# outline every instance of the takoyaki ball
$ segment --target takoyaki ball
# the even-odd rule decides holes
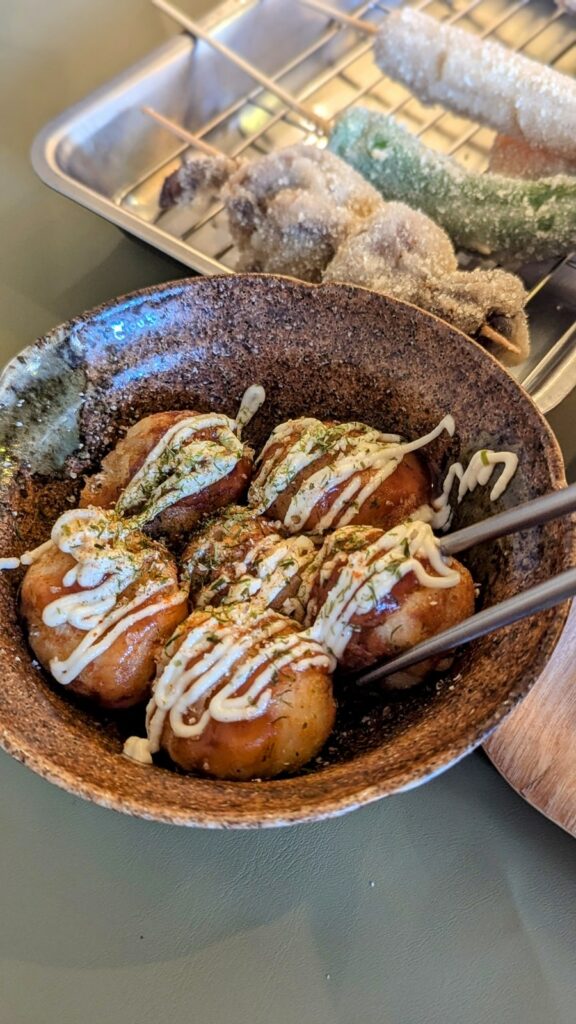
[[[375,548],[385,535],[383,531],[369,527],[343,527],[328,538],[318,558],[319,565],[307,611],[307,622],[315,622],[314,635],[336,653],[341,666],[351,669],[368,667],[378,661],[395,657],[436,634],[457,624],[474,613],[474,583],[468,570],[454,558],[441,556],[438,549],[431,562],[423,551],[414,555],[425,582],[421,582],[416,571],[402,571],[412,556],[402,542],[388,562],[389,571],[378,571],[374,563],[382,556],[382,548],[377,554]],[[436,658],[384,679],[383,685],[393,688],[403,688],[416,684],[443,659]],[[346,641],[343,649],[336,649],[343,635]],[[442,575],[449,586],[435,585],[434,581],[442,582]],[[339,632],[343,624],[346,632]]]
[[[276,537],[284,532],[281,525],[263,517],[251,508],[237,505],[233,505],[200,522],[181,556],[181,565],[190,582],[192,593],[213,583],[228,566],[243,562],[248,554],[265,538],[269,536]]]
[[[24,578],[21,591],[21,613],[27,625],[30,645],[40,663],[66,688],[108,708],[125,708],[145,700],[149,695],[158,653],[187,613],[187,594],[179,586],[176,566],[164,548],[135,531],[122,540],[122,552],[116,548],[100,575],[93,561],[88,568],[93,580],[83,580],[81,566],[74,555],[53,544],[30,565]]]
[[[242,498],[246,491],[252,471],[253,451],[239,440],[235,432],[235,423],[223,414],[182,411],[167,411],[150,415],[137,422],[103,460],[101,471],[86,480],[80,499],[81,507],[91,505],[109,509],[116,508],[121,515],[133,517],[152,534],[176,538],[193,527],[202,517]]]
[[[224,609],[197,610],[180,626],[160,663],[147,714],[147,729],[152,753],[162,748],[180,768],[223,779],[243,780],[266,778],[297,770],[317,754],[333,729],[335,710],[330,672],[333,662],[320,645],[305,637],[299,637],[295,623],[273,612],[257,613],[248,606],[236,607],[229,613]]]
[[[185,571],[192,581],[192,601],[199,609],[210,606],[229,605],[249,600],[263,608],[271,608],[303,622],[309,594],[308,579],[311,566],[317,550],[313,541],[306,536],[287,537],[281,526],[259,516],[249,509],[233,507],[210,521],[204,530],[200,530],[185,550],[183,559]]]
[[[356,524],[372,525],[388,529],[431,501],[431,480],[426,466],[419,456],[411,452],[402,455],[382,434],[360,423],[339,424],[303,418],[282,424],[273,432],[260,458],[258,468],[249,492],[249,502],[267,516],[280,521],[289,533],[301,532],[323,534],[341,525]]]

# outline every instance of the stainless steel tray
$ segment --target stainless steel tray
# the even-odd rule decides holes
[[[228,153],[255,156],[311,136],[301,118],[210,46],[182,33],[47,125],[32,143],[32,163],[43,181],[200,273],[229,273],[235,266],[235,254],[220,206],[199,212],[191,208],[160,213],[157,200],[164,177],[178,166],[188,147],[141,111],[146,104]],[[379,110],[391,111],[432,146],[455,155],[469,167],[485,168],[493,133],[464,119],[422,106],[404,89],[381,75],[371,58],[371,40],[351,28],[344,28],[295,0],[227,0],[201,25],[327,119],[359,100]],[[531,292],[529,307],[532,335],[532,355],[515,373],[544,412],[556,406],[576,385],[576,256],[552,264],[527,266],[521,270]],[[573,75],[576,71],[576,16],[565,15],[549,0],[425,0],[417,5],[440,19],[448,18]],[[380,23],[394,2],[388,5],[331,0],[331,6]]]

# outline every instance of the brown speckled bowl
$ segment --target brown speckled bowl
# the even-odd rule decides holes
[[[56,516],[76,500],[84,470],[94,467],[125,426],[143,414],[166,408],[214,408],[233,415],[246,385],[257,381],[265,386],[269,401],[251,427],[252,440],[259,445],[276,422],[298,415],[360,420],[413,437],[425,432],[450,410],[458,422],[455,439],[436,442],[431,455],[440,470],[452,458],[483,447],[514,449],[520,456],[520,468],[497,508],[506,507],[565,484],[561,456],[551,432],[531,401],[491,357],[444,323],[408,305],[362,290],[339,286],[309,286],[287,279],[243,276],[179,281],[122,298],[58,328],[19,355],[5,370],[0,385],[3,458],[0,488],[0,554],[18,553],[45,539]],[[299,776],[258,783],[225,783],[185,776],[165,766],[146,769],[121,756],[123,737],[142,728],[140,716],[96,714],[70,697],[34,664],[17,616],[18,573],[0,575],[0,651],[2,670],[0,697],[0,742],[4,748],[37,772],[73,793],[128,813],[179,824],[231,827],[268,826],[323,818],[423,782],[477,746],[535,681],[558,639],[566,615],[552,610],[476,642],[458,655],[450,677],[393,698],[339,688],[340,708],[336,730],[320,760]],[[482,602],[494,603],[571,565],[576,536],[571,521],[562,520],[474,551],[467,560],[482,589]],[[455,526],[478,519],[491,511],[485,490],[461,505]]]

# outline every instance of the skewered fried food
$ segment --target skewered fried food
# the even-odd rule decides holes
[[[319,281],[323,271],[340,245],[381,203],[378,193],[359,175],[330,153],[312,146],[297,144],[241,166],[229,179],[223,194],[232,235],[241,252],[237,270],[292,274],[305,280]]]
[[[177,204],[189,205],[201,198],[209,200],[218,196],[229,177],[238,169],[240,162],[224,155],[218,156],[195,155],[185,160],[179,168],[167,177],[163,184],[160,196],[160,208],[165,211]]]
[[[474,587],[469,572],[453,558],[444,558],[429,525],[416,521],[402,524],[387,532],[371,527],[349,526],[338,529],[326,539],[317,560],[318,566],[307,614],[311,635],[329,649],[343,666],[354,668],[366,667],[383,658],[391,658],[473,614],[474,606]],[[425,661],[400,677],[391,677],[388,685],[406,687],[419,681],[433,665]]]
[[[188,530],[204,515],[241,498],[247,487],[251,472],[253,451],[238,439],[235,422],[223,414],[172,411],[157,413],[144,418],[131,427],[110,454],[103,459],[101,471],[87,480],[81,495],[81,506],[94,505],[106,508],[116,508],[120,515],[133,517],[140,526],[147,525],[152,533],[177,536]]]
[[[576,244],[576,180],[561,176],[531,181],[468,172],[452,159],[431,150],[389,117],[363,108],[354,108],[338,121],[330,141],[330,147],[368,179],[385,198],[415,205],[447,231],[456,246],[493,256],[501,262],[543,259],[567,253]]]
[[[383,72],[411,89],[421,102],[441,104],[451,110],[505,134],[522,138],[529,144],[546,148],[571,158],[576,157],[576,83],[573,79],[490,40],[482,39],[456,26],[440,22],[435,18],[407,6],[390,13],[375,41],[374,52],[376,62]]]
[[[58,682],[106,707],[113,708],[128,707],[147,698],[154,673],[156,656],[176,626],[187,615],[187,591],[179,586],[175,562],[165,549],[136,530],[127,528],[115,513],[92,508],[64,512],[53,527],[51,540],[21,559],[29,566],[22,585],[21,612],[27,624],[30,644],[39,660]]]
[[[454,277],[457,265],[449,237],[433,223],[406,207],[396,207],[387,214],[386,204],[365,181],[331,153],[301,144],[244,165],[231,177],[223,192],[232,233],[240,251],[238,269],[292,274],[307,280],[343,280],[394,293],[446,318],[451,323],[493,347],[508,362],[519,361],[529,346],[524,306],[526,295],[520,281],[514,275],[477,270]],[[436,281],[432,282],[414,253],[415,246],[421,255],[429,242],[443,265],[433,266]],[[351,276],[351,263],[359,274],[356,253],[370,232],[371,257],[376,249],[379,257],[368,261],[373,273],[365,266],[358,276]],[[388,235],[393,224],[393,245],[374,236]],[[414,234],[416,226],[422,231],[422,240],[415,245]],[[452,275],[444,288],[445,269]],[[358,245],[354,240],[358,234],[362,240]]]
[[[408,302],[417,303],[472,336],[481,335],[482,343],[507,364],[512,365],[525,359],[529,350],[529,338],[526,315],[522,309],[527,295],[519,278],[498,269],[459,271],[454,250],[445,232],[424,215],[400,203],[387,203],[381,212],[366,221],[363,229],[343,243],[324,275],[324,281],[339,281],[373,288]],[[498,333],[497,344],[490,340],[491,330]]]
[[[455,425],[451,417],[446,417],[432,432],[414,442],[403,442],[399,435],[384,434],[359,422],[341,424],[306,418],[287,421],[274,429],[259,457],[257,472],[249,492],[249,503],[267,516],[280,521],[289,533],[303,532],[320,535],[338,526],[359,523],[387,528],[406,518],[430,500],[431,484],[427,469],[414,452],[445,432],[452,433]]]
[[[249,509],[234,507],[215,517],[193,537],[182,556],[182,563],[192,583],[194,604],[198,609],[210,606],[229,605],[247,601],[264,609],[270,608],[303,622],[308,594],[306,583],[307,573],[316,554],[316,546],[309,537],[287,537],[279,523],[275,524]]]
[[[147,730],[152,754],[162,748],[178,766],[221,778],[241,780],[272,777],[280,773],[297,770],[319,751],[333,728],[335,712],[330,673],[334,661],[319,643],[299,633],[296,623],[272,611],[258,612],[248,604],[229,608],[196,610],[177,630],[159,664],[159,671],[147,712]]]
[[[497,135],[491,149],[489,163],[489,171],[494,174],[498,174],[514,178],[528,178],[535,179],[559,175],[576,175],[576,156],[572,159],[567,158],[543,148],[530,146],[525,141],[502,135]]]

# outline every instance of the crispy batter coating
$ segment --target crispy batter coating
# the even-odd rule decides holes
[[[379,195],[361,176],[332,154],[316,147],[297,144],[244,165],[229,179],[223,193],[233,237],[240,251],[238,270],[288,274],[312,281],[319,281],[325,268],[341,244],[382,203]]]
[[[160,196],[160,208],[165,211],[176,205],[190,205],[198,199],[209,200],[217,197],[228,179],[240,166],[240,162],[225,156],[196,155],[189,158],[175,171],[165,179]]]
[[[453,247],[446,233],[427,216],[401,203],[389,202],[381,211],[365,222],[361,230],[344,242],[324,273],[324,281],[339,281],[371,288],[418,305],[443,318],[469,335],[476,336],[487,324],[500,332],[516,346],[517,351],[508,351],[500,345],[494,346],[485,338],[480,339],[486,347],[491,347],[501,360],[513,365],[526,358],[530,346],[526,315],[523,308],[526,298],[525,288],[518,277],[498,269],[459,271]]]

